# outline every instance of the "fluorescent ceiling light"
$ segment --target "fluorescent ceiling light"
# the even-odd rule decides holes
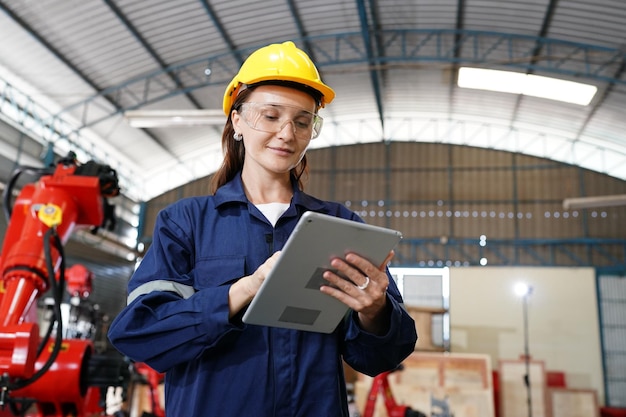
[[[458,86],[464,88],[482,89],[492,91],[512,93],[544,98],[582,105],[588,105],[597,91],[597,86],[524,73],[465,67],[459,68]]]
[[[626,194],[619,194],[617,195],[597,196],[589,197],[567,198],[563,200],[563,206],[565,210],[574,209],[581,209],[605,207],[622,206],[626,205]]]
[[[180,127],[222,125],[226,122],[226,118],[222,110],[208,110],[143,110],[125,111],[124,116],[128,121],[131,127],[142,128],[175,127]]]

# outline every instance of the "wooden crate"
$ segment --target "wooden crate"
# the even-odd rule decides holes
[[[550,417],[600,417],[600,412],[597,397],[597,393],[595,390],[585,389],[549,388],[548,391]]]
[[[492,375],[489,355],[452,354],[446,353],[414,352],[403,363],[404,369],[389,376],[390,388],[397,403],[406,405],[429,416],[435,413],[441,414],[444,407],[455,417],[495,417],[493,398]],[[355,386],[355,393],[357,408],[363,414],[373,378],[360,374]],[[383,396],[379,395],[376,400],[374,417],[387,417]]]
[[[406,306],[407,311],[411,316],[414,319],[417,332],[419,337],[414,350],[421,351],[444,351],[444,346],[439,346],[434,344],[432,336],[433,328],[432,324],[433,320],[433,316],[445,314],[449,311],[444,308],[432,307]]]
[[[529,374],[531,406],[533,417],[548,417],[547,396],[547,381],[544,361],[529,360],[528,365],[528,373],[526,367],[526,361],[522,359],[518,360],[499,360],[499,417],[526,417],[529,415],[528,410],[528,391],[525,381],[525,374]]]

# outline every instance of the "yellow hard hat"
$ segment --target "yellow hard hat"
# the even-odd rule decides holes
[[[313,62],[305,52],[297,48],[293,42],[289,41],[279,44],[272,44],[261,48],[252,53],[246,60],[228,86],[224,94],[223,107],[224,113],[228,116],[239,91],[242,85],[251,85],[266,81],[287,81],[299,83],[308,86],[321,93],[321,102],[319,106],[323,107],[334,99],[335,93],[331,88],[322,82],[318,71]]]

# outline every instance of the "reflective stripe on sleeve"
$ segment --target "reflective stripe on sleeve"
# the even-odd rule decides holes
[[[195,293],[195,289],[191,286],[182,284],[176,282],[165,280],[155,280],[141,285],[130,293],[127,299],[127,304],[131,304],[137,297],[155,291],[167,291],[175,293],[186,299],[190,297]]]

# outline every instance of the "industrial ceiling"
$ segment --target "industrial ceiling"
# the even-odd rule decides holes
[[[311,148],[380,141],[426,141],[500,149],[553,159],[626,179],[626,79],[624,75],[626,3],[621,0],[318,0],[314,1],[286,0],[0,0],[0,119],[0,154],[5,160],[32,165],[41,164],[52,155],[63,155],[72,149],[82,160],[95,159],[117,169],[125,195],[135,202],[146,201],[170,189],[212,173],[221,161],[220,141],[222,120],[219,125],[139,129],[130,126],[124,115],[129,110],[220,110],[224,88],[250,51],[266,44],[291,40],[311,55],[327,84],[336,89],[337,99],[320,113],[326,119],[321,136],[311,143]],[[458,88],[457,71],[462,66],[508,70],[587,83],[599,88],[589,105],[568,104],[524,95]]]

